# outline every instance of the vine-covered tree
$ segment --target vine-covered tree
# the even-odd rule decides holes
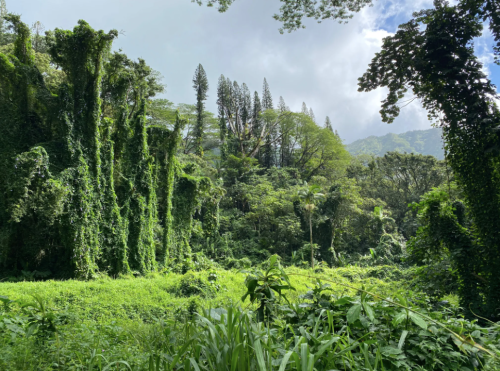
[[[474,296],[479,302],[471,302],[471,296],[461,291],[462,306],[467,308],[471,305],[481,309],[479,314],[496,319],[500,305],[500,277],[498,273],[500,266],[500,236],[496,221],[500,219],[500,207],[498,167],[499,161],[498,153],[490,150],[498,145],[498,137],[494,132],[500,119],[500,113],[493,100],[496,95],[495,89],[482,71],[482,65],[474,54],[473,40],[481,35],[484,20],[488,20],[497,44],[496,54],[500,52],[498,48],[500,41],[500,22],[498,16],[498,2],[461,1],[454,7],[443,1],[435,1],[435,8],[421,11],[412,20],[400,26],[396,34],[385,39],[381,52],[376,54],[368,70],[359,81],[360,91],[369,91],[381,86],[389,88],[389,94],[383,102],[381,112],[384,122],[392,122],[401,110],[397,104],[409,89],[421,100],[431,117],[437,119],[443,127],[443,134],[446,144],[447,160],[453,170],[459,185],[463,187],[469,209],[474,218],[474,227],[484,249],[471,249],[467,247],[469,238],[466,231],[451,219],[447,220],[437,236],[445,241],[455,239],[464,246],[454,253],[457,262],[466,258],[475,261],[475,254],[485,254],[487,258],[483,265],[475,266],[472,276],[464,270],[460,271],[463,288],[482,288],[483,296]],[[448,233],[459,234],[453,237]]]
[[[121,53],[109,53],[117,31],[95,31],[83,20],[71,31],[57,29],[44,37],[50,63],[61,68],[63,74],[59,80],[38,68],[41,52],[34,51],[30,30],[16,15],[8,15],[4,18],[9,22],[15,38],[9,54],[0,54],[0,167],[4,175],[0,181],[0,262],[4,272],[51,270],[55,276],[89,278],[101,272],[112,274],[135,272],[142,274],[166,265],[179,266],[190,255],[189,240],[194,209],[203,205],[218,205],[220,195],[209,178],[183,171],[175,158],[184,121],[177,116],[173,128],[162,117],[156,116],[156,125],[148,125],[148,100],[163,88],[158,82],[158,75],[141,60],[134,62]],[[205,225],[209,230],[217,227],[209,217]],[[189,207],[180,201],[189,192]],[[192,187],[174,186],[189,180]],[[217,207],[208,206],[211,216]]]

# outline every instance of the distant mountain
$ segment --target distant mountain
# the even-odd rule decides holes
[[[433,128],[428,130],[421,130],[411,131],[400,134],[388,134],[380,137],[372,136],[364,139],[358,140],[346,146],[346,148],[352,155],[367,154],[371,154],[377,156],[382,156],[387,152],[392,151],[403,152],[427,155],[432,155],[439,159],[444,159],[444,154],[443,145],[441,137],[441,129],[437,128]]]

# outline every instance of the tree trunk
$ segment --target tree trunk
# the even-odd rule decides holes
[[[338,260],[337,259],[337,254],[335,248],[334,250],[335,232],[336,229],[334,223],[332,223],[331,226],[332,230],[331,241],[331,246],[330,248],[332,252],[334,261]]]
[[[309,216],[310,234],[310,240],[311,258],[311,266],[313,270],[314,268],[314,258],[313,247],[312,230],[312,214],[310,211]]]

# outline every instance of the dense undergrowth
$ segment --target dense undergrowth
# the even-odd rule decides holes
[[[482,325],[459,318],[460,310],[452,305],[430,303],[425,295],[408,290],[412,272],[392,266],[369,268],[351,267],[310,271],[291,267],[284,271],[275,262],[264,271],[251,270],[246,273],[218,270],[180,274],[153,274],[142,278],[124,277],[117,279],[102,278],[92,281],[60,281],[0,283],[2,305],[0,320],[0,370],[323,370],[462,370],[495,369],[495,347],[500,348],[500,336],[497,325],[489,324]],[[251,300],[240,301],[246,292]]]

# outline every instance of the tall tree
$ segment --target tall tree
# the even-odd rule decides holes
[[[252,131],[253,136],[258,136],[261,130],[262,126],[262,120],[261,116],[262,110],[262,106],[261,101],[259,95],[257,91],[255,91],[254,94],[252,104],[253,102],[252,111],[252,119],[254,123],[252,130]],[[261,153],[260,148],[257,153],[256,157],[259,162],[261,161]]]
[[[278,143],[279,145],[280,158],[279,161],[280,167],[288,167],[291,163],[292,150],[291,146],[290,125],[289,120],[283,120],[279,128],[279,132],[278,135],[280,139]],[[282,113],[289,111],[289,110],[282,96],[280,96],[278,107],[279,112]]]
[[[262,107],[264,111],[266,110],[273,109],[273,102],[272,97],[269,86],[267,82],[266,78],[264,78],[263,85],[262,105]]]
[[[360,91],[369,91],[379,87],[389,87],[389,93],[382,105],[381,113],[384,121],[391,123],[400,112],[399,101],[410,88],[421,101],[431,116],[441,123],[447,150],[447,161],[451,166],[459,183],[463,188],[475,224],[474,239],[483,245],[483,249],[472,249],[467,245],[470,238],[458,219],[449,219],[441,225],[444,229],[433,237],[456,242],[458,238],[461,244],[450,243],[450,248],[456,249],[453,256],[459,266],[464,259],[477,262],[473,275],[466,271],[468,267],[459,272],[464,288],[482,291],[482,295],[474,295],[480,302],[474,303],[468,302],[470,295],[461,294],[461,305],[467,309],[471,304],[482,309],[480,315],[497,319],[500,306],[500,235],[497,223],[500,218],[500,179],[498,171],[499,158],[498,147],[500,139],[495,133],[500,119],[500,113],[493,101],[497,91],[482,71],[482,65],[474,54],[473,40],[481,35],[483,21],[488,19],[496,44],[496,54],[500,54],[500,20],[498,16],[498,1],[461,1],[455,7],[444,1],[435,1],[435,9],[424,10],[415,14],[414,19],[400,26],[396,34],[385,39],[381,52],[376,54],[368,70],[359,81]]]
[[[312,121],[316,123],[316,121],[314,113],[312,109],[313,108],[309,108],[309,116],[312,120]]]
[[[280,96],[278,106],[278,108],[280,112],[284,112],[288,110],[285,102],[282,96]]]
[[[272,109],[272,101],[268,87],[266,82],[267,89],[264,89],[266,106],[271,108],[264,111],[264,99],[259,103],[258,96],[254,103],[253,112],[246,113],[244,108],[248,103],[248,94],[243,94],[245,90],[243,84],[241,88],[238,83],[226,79],[219,82],[218,103],[220,112],[219,118],[223,110],[224,120],[227,128],[228,138],[228,152],[234,155],[238,155],[255,158],[262,146],[272,146],[278,138],[270,134],[276,132],[277,128],[282,120],[290,114],[288,112],[282,113],[277,112]]]
[[[199,156],[203,156],[203,149],[204,125],[204,112],[205,106],[204,102],[207,98],[207,94],[209,87],[207,77],[203,67],[200,63],[195,71],[193,79],[193,88],[195,89],[197,102],[196,104],[197,116],[197,120],[194,132],[195,144],[195,153]]]
[[[262,112],[262,105],[257,91],[254,92],[252,111],[252,120],[254,120],[255,124],[253,128],[253,131],[257,134],[257,136],[260,131],[261,127],[261,118],[260,116]]]
[[[333,132],[333,128],[329,116],[326,116],[325,123],[325,128],[326,128],[332,132]]]
[[[44,25],[39,21],[37,21],[32,25],[32,29],[34,33],[33,38],[33,48],[37,53],[43,52],[43,38],[42,33],[45,29]]]
[[[275,152],[275,147],[273,144],[275,134],[275,130],[270,130],[267,134],[265,140],[263,161],[266,168],[269,168],[275,164],[274,158]],[[264,111],[271,110],[274,108],[271,93],[266,79],[264,78],[263,86],[262,107]]]
[[[242,83],[241,90],[240,109],[242,113],[242,120],[246,131],[250,130],[249,125],[250,120],[251,122],[252,114],[252,100],[251,96],[250,91],[245,83]]]
[[[225,107],[227,106],[228,98],[228,91],[227,86],[226,79],[223,74],[218,79],[217,94],[217,99],[220,134],[220,142],[221,160],[224,161],[227,159],[228,152],[227,139],[227,126],[225,113],[226,113]]]
[[[302,103],[301,112],[303,114],[309,116],[309,111],[305,102]]]

